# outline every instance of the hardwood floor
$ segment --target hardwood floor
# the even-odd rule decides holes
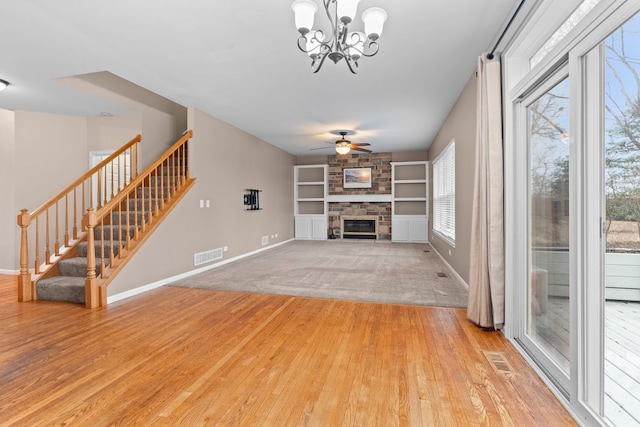
[[[16,303],[15,278],[0,275],[0,425],[47,425],[104,426],[108,425],[351,426],[554,426],[577,425],[557,400],[501,333],[482,330],[465,321],[465,309],[383,304],[168,287],[164,287],[93,311],[71,304],[39,301],[27,303]],[[504,357],[511,372],[494,368],[491,356]]]

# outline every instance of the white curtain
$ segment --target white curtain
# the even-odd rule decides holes
[[[504,240],[503,217],[503,155],[500,64],[498,59],[489,60],[484,53],[478,60],[477,79],[477,117],[476,140],[476,164],[472,216],[469,282],[469,296],[467,314],[469,320],[481,327],[502,328],[504,321]]]

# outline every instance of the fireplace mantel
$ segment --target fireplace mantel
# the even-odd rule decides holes
[[[327,195],[326,198],[327,202],[350,203],[348,202],[359,203],[363,203],[370,202],[368,203],[383,202],[392,202],[393,198],[391,194],[355,194],[351,195]]]

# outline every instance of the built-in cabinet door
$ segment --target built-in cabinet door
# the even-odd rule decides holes
[[[418,243],[424,243],[428,242],[428,220],[424,219],[417,219],[412,221],[411,222],[411,231],[412,241]]]
[[[311,236],[310,231],[310,220],[307,218],[295,218],[295,238],[300,239],[310,239]]]
[[[320,218],[313,218],[311,221],[311,227],[312,239],[316,239],[318,240],[327,238],[327,221],[325,217]]]
[[[323,215],[304,215],[295,217],[295,238],[308,240],[312,239],[317,240],[322,240],[327,239],[327,218]]]
[[[428,243],[428,221],[426,217],[420,216],[414,217],[401,215],[393,218],[392,221],[392,241],[397,242],[424,243]]]
[[[404,219],[393,219],[392,224],[392,240],[395,242],[409,242],[409,224],[408,220]]]

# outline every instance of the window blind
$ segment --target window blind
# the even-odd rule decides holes
[[[433,205],[433,232],[453,246],[455,246],[455,140],[452,140],[438,156],[433,162],[433,190],[434,194]]]

